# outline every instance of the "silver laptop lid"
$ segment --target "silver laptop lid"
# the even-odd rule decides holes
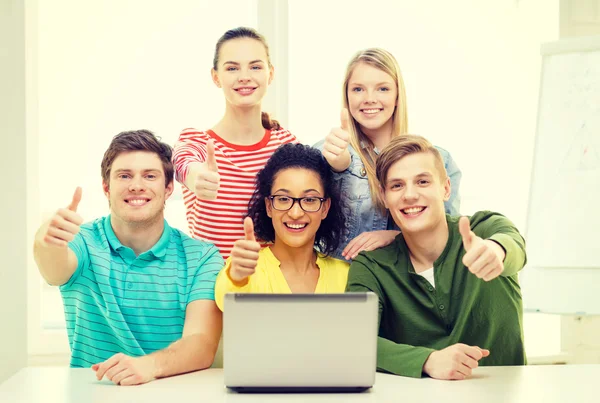
[[[225,294],[224,307],[224,365],[225,385],[231,387],[370,387],[374,383],[376,366],[378,301],[375,293],[313,294],[240,294]]]

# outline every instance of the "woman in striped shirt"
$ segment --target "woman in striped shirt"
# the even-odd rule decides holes
[[[192,128],[183,130],[175,147],[173,158],[176,179],[182,184],[188,224],[193,237],[213,242],[219,249],[224,258],[228,257],[235,241],[244,237],[243,220],[250,199],[254,191],[254,182],[256,175],[276,149],[282,144],[297,142],[296,138],[261,110],[261,102],[273,77],[274,70],[270,60],[268,47],[264,37],[251,28],[241,27],[226,32],[217,42],[213,61],[212,76],[214,84],[223,89],[226,103],[225,115],[211,130],[200,131]]]

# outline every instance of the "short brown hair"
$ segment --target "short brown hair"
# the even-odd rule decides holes
[[[174,176],[174,168],[171,160],[172,154],[172,148],[167,144],[162,142],[150,130],[136,130],[134,131],[125,131],[114,136],[108,148],[105,152],[101,164],[101,174],[103,180],[108,186],[112,164],[118,155],[125,152],[140,151],[145,151],[157,154],[162,163],[165,177],[165,187],[173,182]]]
[[[421,136],[415,135],[401,135],[393,138],[390,142],[382,151],[377,158],[376,165],[376,177],[384,190],[387,182],[387,174],[392,165],[407,155],[418,153],[431,153],[434,157],[434,163],[439,172],[441,181],[447,180],[447,172],[446,172],[443,159],[440,153],[428,140]]]

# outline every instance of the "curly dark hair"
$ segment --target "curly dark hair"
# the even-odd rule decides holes
[[[308,145],[287,143],[281,146],[276,150],[267,162],[264,168],[257,174],[254,193],[249,203],[248,210],[248,215],[253,221],[255,232],[258,239],[267,242],[274,242],[275,234],[271,219],[267,214],[265,198],[271,195],[271,190],[275,176],[281,171],[290,168],[301,168],[311,170],[319,176],[325,193],[324,197],[330,199],[330,208],[326,217],[321,223],[315,237],[315,247],[326,256],[337,249],[345,229],[345,217],[341,199],[337,188],[333,183],[333,175],[331,169],[319,150]]]

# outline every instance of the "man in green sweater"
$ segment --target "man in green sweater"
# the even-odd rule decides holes
[[[440,153],[425,139],[419,136],[400,136],[393,139],[377,158],[376,170],[382,200],[401,232],[390,245],[373,251],[360,253],[352,262],[346,291],[373,291],[379,298],[378,370],[403,376],[420,377],[425,374],[438,379],[465,379],[477,365],[522,365],[526,363],[523,340],[521,291],[518,281],[518,273],[526,263],[525,242],[512,222],[500,214],[487,211],[478,212],[469,218],[445,215],[443,202],[450,196],[450,185]]]

